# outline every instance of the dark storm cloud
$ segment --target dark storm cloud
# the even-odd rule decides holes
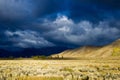
[[[24,47],[22,48],[29,47],[37,47],[58,46],[72,46],[91,45],[105,45],[118,38],[120,38],[120,1],[118,0],[0,0],[0,47]]]
[[[102,7],[104,9],[108,9],[113,10],[111,9],[115,10],[119,10],[120,8],[120,0],[93,0],[93,3],[97,5],[96,6]]]
[[[10,23],[11,22],[17,22],[22,24],[24,22],[29,21],[33,21],[34,19],[38,19],[37,18],[53,12],[56,11],[57,11],[57,9],[59,5],[55,4],[54,0],[34,0],[36,1],[32,0],[0,0],[0,20],[6,22]]]
[[[45,28],[41,30],[43,31],[41,31],[43,36],[51,41],[62,42],[63,44],[67,43],[65,44],[81,45],[91,45],[95,44],[100,45],[108,44],[109,42],[108,40],[116,39],[120,37],[119,35],[120,33],[119,24],[114,26],[112,25],[111,26],[111,21],[98,21],[100,22],[95,24],[88,20],[83,20],[76,23],[77,22],[75,22],[71,19],[70,19],[66,16],[62,15],[58,15],[58,17],[54,20],[53,21],[45,19],[45,21],[41,23],[38,23],[41,25],[36,25],[36,28],[40,29],[42,25],[42,28]],[[99,39],[103,39],[103,42],[98,40]],[[113,24],[116,24],[115,21]],[[50,29],[45,29],[48,28]]]
[[[4,20],[9,20],[10,21],[15,20],[19,20],[24,18],[24,19],[28,18],[29,15],[29,17],[35,13],[33,13],[34,11],[34,5],[30,3],[30,0],[29,1],[27,0],[26,1],[22,0],[0,0],[0,18]]]
[[[94,21],[103,20],[105,18],[109,18],[117,16],[119,16],[119,18],[120,18],[119,14],[117,14],[120,10],[120,1],[118,0],[74,0],[76,1],[71,1],[70,12],[72,17],[75,18],[88,19]]]
[[[33,47],[37,48],[38,47],[44,47],[53,46],[55,45],[50,42],[46,40],[42,37],[41,38],[40,34],[34,31],[27,30],[23,31],[22,31],[19,30],[14,32],[10,31],[5,31],[5,35],[7,36],[9,42],[13,42],[14,45],[12,46],[26,48]]]

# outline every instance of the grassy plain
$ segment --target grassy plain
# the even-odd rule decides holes
[[[0,80],[120,80],[120,58],[101,59],[86,59],[82,58],[84,59],[74,60],[0,60]]]

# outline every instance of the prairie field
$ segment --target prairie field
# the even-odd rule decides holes
[[[119,58],[117,59],[88,59],[70,60],[0,60],[0,80],[120,80],[120,60]]]

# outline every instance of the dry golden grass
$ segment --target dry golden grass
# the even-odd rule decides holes
[[[28,77],[17,77],[16,80],[63,80],[63,78],[61,77],[46,77],[48,76],[44,77],[42,76],[40,77],[30,76]]]
[[[120,59],[118,58],[109,58],[107,59],[90,59],[72,60],[1,60],[0,63],[0,80],[120,80]]]

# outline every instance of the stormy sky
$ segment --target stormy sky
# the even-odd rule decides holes
[[[91,45],[100,46],[108,44],[117,39],[120,38],[120,0],[0,0],[0,48],[4,49],[19,48],[37,48],[50,47],[59,46],[75,48],[80,46]]]

